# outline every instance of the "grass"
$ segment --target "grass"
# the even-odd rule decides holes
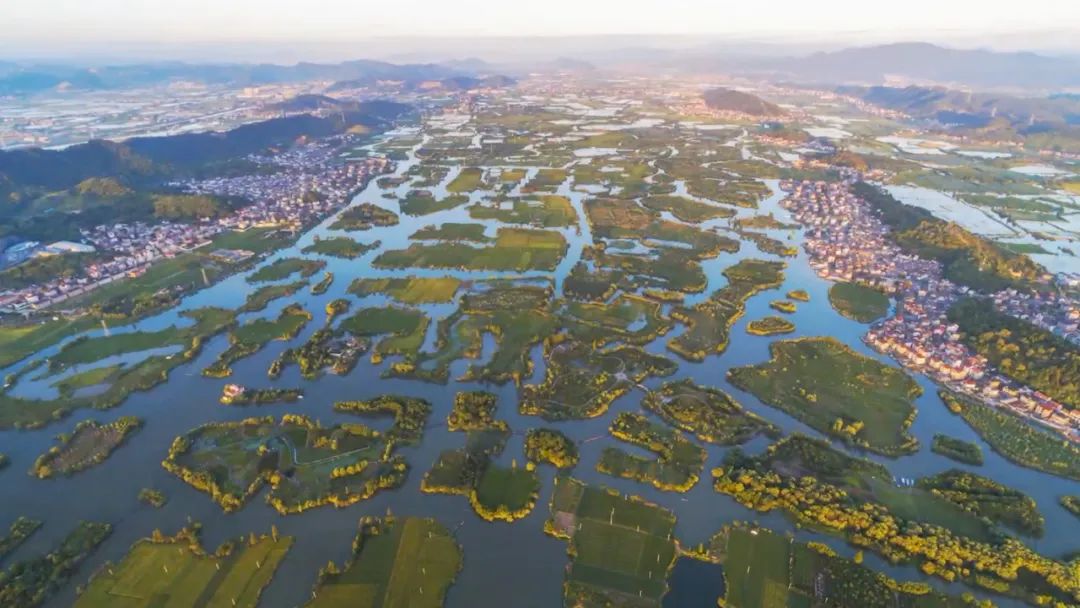
[[[453,193],[468,193],[484,188],[483,179],[484,173],[483,169],[475,167],[466,167],[447,185],[447,191]]]
[[[115,379],[123,368],[121,364],[116,364],[92,369],[71,375],[53,383],[53,387],[57,388],[61,395],[70,395],[79,390],[108,383]]]
[[[654,196],[646,197],[641,200],[642,205],[649,209],[656,211],[667,211],[679,220],[690,223],[695,223],[717,218],[726,218],[735,216],[735,212],[732,208],[714,206],[680,196],[667,195],[663,196]]]
[[[101,321],[90,316],[73,318],[62,318],[37,323],[0,326],[0,368],[8,366],[55,344],[68,337],[98,326]]]
[[[731,529],[724,565],[725,573],[729,573],[725,602],[733,608],[782,608],[788,605],[788,572],[791,541],[786,537],[775,534],[760,534],[739,528]]]
[[[577,220],[577,215],[568,198],[558,195],[541,195],[535,197],[514,199],[510,208],[505,208],[501,202],[493,202],[488,204],[480,203],[468,207],[471,218],[483,220],[495,220],[506,223],[527,224],[534,226],[550,228],[574,226]]]
[[[634,498],[628,498],[597,486],[587,486],[578,480],[562,477],[557,479],[551,505],[552,518],[548,525],[556,534],[570,538],[572,561],[565,590],[567,605],[575,605],[578,597],[598,594],[613,605],[637,605],[644,600],[642,605],[658,606],[660,598],[666,590],[665,578],[676,556],[676,544],[671,538],[675,519],[669,511]]]
[[[288,339],[297,334],[311,318],[311,314],[299,307],[286,307],[278,318],[273,320],[259,319],[247,323],[235,329],[232,334],[236,341],[240,343],[261,345],[274,340]]]
[[[349,237],[332,237],[317,240],[311,245],[303,249],[302,253],[312,253],[347,259],[354,259],[361,256],[370,251],[376,249],[381,245],[378,241],[369,244],[361,243]]]
[[[845,317],[863,323],[870,323],[885,316],[888,312],[889,304],[889,298],[883,293],[873,288],[859,284],[846,282],[833,284],[827,293],[831,306]]]
[[[459,279],[451,277],[436,278],[422,277],[403,277],[405,278],[355,279],[349,288],[349,292],[362,297],[378,293],[385,293],[400,302],[408,304],[422,304],[451,302],[462,283]]]
[[[461,194],[453,194],[441,199],[436,198],[431,192],[424,190],[412,190],[399,202],[402,213],[413,216],[425,215],[454,208],[469,202],[469,196]]]
[[[509,468],[493,465],[488,467],[480,478],[474,491],[475,501],[482,515],[489,512],[505,519],[516,519],[531,511],[535,503],[540,484],[539,479],[535,472],[521,467],[513,467]]]
[[[323,261],[309,260],[298,258],[281,258],[251,274],[246,280],[251,283],[277,281],[288,278],[297,273],[306,278],[311,276],[327,265]]]
[[[764,402],[788,413],[820,431],[879,453],[893,456],[914,451],[919,443],[906,432],[915,415],[913,399],[922,392],[917,383],[901,370],[859,354],[840,342],[830,338],[807,338],[775,342],[770,346],[771,360],[762,364],[731,369],[728,373],[729,380],[736,386],[752,393]]]
[[[435,520],[410,517],[381,520],[362,519],[360,532],[354,546],[358,548],[352,560],[342,572],[323,575],[313,594],[314,599],[307,604],[308,608],[440,608],[443,604],[446,593],[462,566],[462,552],[448,530]]]
[[[187,538],[169,539],[162,543],[147,539],[137,542],[118,564],[105,566],[93,578],[74,604],[75,608],[149,608],[161,606],[221,606],[254,607],[292,544],[292,537],[276,539],[265,535],[253,544],[234,540],[233,549],[227,556],[208,555],[195,543],[194,548]]]
[[[413,240],[462,241],[469,241],[483,243],[491,240],[484,235],[486,228],[480,224],[458,223],[445,223],[437,226],[427,226],[418,230],[409,237]]]
[[[456,243],[433,245],[412,244],[407,249],[387,251],[378,256],[372,264],[377,267],[392,268],[418,267],[423,268],[449,268],[465,270],[497,270],[501,271],[554,270],[565,253],[567,247],[566,240],[560,233],[540,230],[509,228],[500,228],[494,246],[477,247]]]

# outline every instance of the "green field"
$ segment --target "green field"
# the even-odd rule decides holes
[[[770,345],[771,360],[763,364],[730,369],[727,377],[736,386],[753,394],[766,403],[790,414],[818,430],[879,453],[894,456],[915,451],[919,443],[907,431],[915,415],[914,398],[921,393],[920,387],[903,371],[859,354],[833,338],[806,338],[775,342]]]
[[[408,304],[422,304],[450,302],[461,285],[461,280],[450,277],[439,278],[419,277],[404,277],[402,278],[362,278],[354,280],[349,287],[349,292],[362,297],[378,293],[385,293],[400,302]]]
[[[449,268],[465,270],[515,270],[519,271],[534,270],[554,270],[564,255],[567,247],[566,239],[559,233],[549,231],[511,228],[499,228],[494,246],[484,247],[474,247],[458,243],[434,245],[411,244],[407,249],[386,251],[379,255],[373,262],[373,266],[387,268]]]
[[[441,608],[447,590],[453,582],[462,566],[462,552],[449,531],[435,520],[410,517],[379,520],[364,518],[354,546],[354,556],[340,573],[323,573],[313,593],[314,599],[305,605],[309,608]]]
[[[560,477],[553,493],[549,529],[556,534],[570,539],[572,560],[565,589],[567,606],[588,598],[590,606],[598,598],[616,605],[637,606],[659,606],[659,601],[666,589],[667,572],[676,558],[676,546],[671,537],[676,519],[669,511],[634,498],[629,498],[597,486],[588,486],[572,478]]]
[[[574,226],[577,220],[577,216],[568,198],[558,195],[542,195],[513,200],[508,208],[504,202],[479,203],[468,207],[471,218],[482,220],[495,220],[506,223],[527,224],[536,227],[552,228]]]
[[[283,280],[290,277],[294,274],[298,273],[305,278],[309,277],[325,267],[326,263],[322,261],[297,258],[281,258],[268,265],[261,268],[247,278],[248,282],[254,283]]]
[[[278,566],[292,544],[292,537],[276,539],[264,535],[251,545],[245,538],[234,541],[231,552],[224,556],[208,554],[199,548],[196,538],[184,536],[160,541],[145,539],[136,543],[118,564],[105,566],[95,575],[73,605],[77,608],[149,608],[171,606],[212,607],[255,607],[263,590],[270,582]]]
[[[444,223],[437,226],[431,225],[421,228],[412,234],[409,238],[415,240],[458,241],[487,242],[491,240],[484,235],[486,227],[480,224],[464,223]]]
[[[369,243],[362,243],[348,237],[333,237],[317,240],[311,245],[303,249],[302,253],[312,253],[347,259],[354,259],[379,247],[379,242]]]
[[[453,193],[467,193],[482,189],[484,185],[483,180],[484,170],[476,167],[466,167],[447,185],[447,191]]]
[[[883,293],[873,288],[855,283],[838,283],[831,286],[828,292],[828,296],[830,303],[841,315],[861,323],[870,323],[888,314],[889,298]]]

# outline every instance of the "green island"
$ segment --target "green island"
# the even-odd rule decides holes
[[[58,443],[36,459],[30,473],[40,479],[44,479],[57,475],[70,475],[102,463],[135,432],[141,428],[142,420],[132,416],[126,416],[107,424],[100,424],[92,420],[88,420],[78,423],[71,433],[58,436]]]
[[[162,508],[168,501],[167,496],[160,490],[152,488],[144,488],[139,491],[138,498],[139,502],[155,508]]]
[[[833,308],[843,316],[861,323],[871,323],[883,317],[888,313],[889,305],[889,298],[883,292],[862,284],[846,282],[841,282],[831,286],[828,292],[828,299]]]
[[[559,420],[593,418],[602,415],[614,401],[648,378],[669,376],[676,371],[678,365],[665,357],[651,354],[637,346],[619,346],[601,350],[595,348],[590,344],[565,338],[565,334],[559,334],[545,341],[545,359],[547,363],[543,382],[539,384],[525,384],[520,391],[519,411],[523,414],[539,416],[547,420]]]
[[[400,302],[407,304],[422,304],[451,302],[462,283],[459,279],[448,277],[437,278],[433,277],[403,277],[399,278],[363,278],[354,280],[350,285],[348,292],[361,297],[377,294],[385,294]]]
[[[727,453],[721,467],[713,470],[715,490],[728,495],[747,508],[763,513],[779,509],[801,524],[821,532],[838,535],[857,547],[869,549],[896,563],[915,563],[923,573],[951,581],[958,580],[986,590],[1035,602],[1037,595],[1072,604],[1080,599],[1080,581],[1070,574],[1070,565],[1039,554],[1017,540],[987,530],[985,520],[922,488],[896,488],[891,482],[891,476],[885,466],[845,455],[829,447],[825,442],[796,435],[776,443],[759,457],[748,457],[737,449]]]
[[[252,274],[248,276],[247,281],[251,283],[278,281],[289,278],[293,275],[299,273],[301,277],[308,278],[326,266],[326,262],[319,260],[310,260],[299,258],[281,258],[266,266],[262,267]]]
[[[317,238],[312,244],[302,249],[302,253],[311,253],[347,259],[355,259],[380,247],[381,243],[377,241],[370,243],[362,243],[349,237],[341,236],[321,239]]]
[[[309,283],[307,279],[303,279],[292,283],[269,285],[261,287],[249,295],[244,304],[236,311],[241,313],[248,312],[256,312],[264,310],[272,301],[293,295]]]
[[[196,489],[208,493],[227,513],[238,509],[265,485],[271,487],[265,501],[281,514],[297,513],[327,504],[344,507],[369,498],[381,489],[398,487],[404,482],[409,467],[402,457],[393,455],[394,440],[363,425],[345,424],[324,428],[305,416],[285,414],[278,423],[271,417],[247,419],[235,422],[208,423],[176,438],[162,466]]]
[[[205,376],[217,378],[227,377],[232,374],[231,364],[257,352],[270,342],[277,340],[286,341],[295,337],[306,325],[312,319],[312,315],[296,302],[283,308],[276,320],[258,319],[235,328],[229,334],[229,347],[201,372]]]
[[[1059,501],[1062,507],[1078,518],[1080,518],[1080,496],[1066,495],[1060,497]],[[0,555],[2,555],[1,551]]]
[[[1037,427],[1013,413],[981,404],[951,391],[941,390],[939,396],[950,411],[961,416],[994,451],[1018,465],[1080,481],[1080,447],[1061,438],[1057,433]]]
[[[321,295],[327,292],[331,286],[334,280],[334,274],[328,271],[324,273],[323,278],[316,283],[312,285],[310,290],[312,295]]]
[[[789,299],[794,300],[801,302],[810,302],[810,295],[806,290],[802,289],[790,290],[785,296]]]
[[[740,228],[775,230],[790,230],[797,229],[798,225],[787,224],[777,219],[771,212],[767,214],[760,214],[735,220],[735,225]]]
[[[697,362],[704,361],[707,355],[723,353],[729,344],[731,326],[744,314],[746,300],[764,290],[775,288],[783,283],[785,263],[748,259],[744,259],[723,271],[723,275],[728,279],[728,284],[715,292],[705,301],[691,308],[676,307],[671,313],[672,318],[688,326],[683,334],[668,342],[667,347],[684,359]]]
[[[498,230],[494,245],[486,247],[475,247],[458,243],[449,243],[437,245],[410,244],[407,249],[385,251],[375,258],[372,265],[383,268],[442,268],[466,270],[492,270],[513,271],[542,270],[553,271],[566,253],[567,243],[562,234],[552,231],[502,227]]]
[[[1069,408],[1080,408],[1080,347],[1064,338],[1024,320],[998,311],[989,299],[967,298],[955,303],[948,311],[948,319],[959,326],[963,342],[1005,375],[1044,393]]]
[[[658,212],[664,211],[668,212],[681,221],[689,223],[697,223],[712,219],[733,217],[735,213],[734,209],[704,203],[681,196],[663,195],[643,197],[640,202],[645,208]]]
[[[782,257],[793,257],[797,256],[799,251],[798,247],[791,245],[762,233],[744,230],[738,230],[737,233],[740,237],[754,243],[758,249],[763,253]]]
[[[345,332],[324,327],[316,330],[304,344],[297,348],[289,348],[283,351],[271,364],[266,375],[273,379],[277,379],[288,365],[295,364],[299,366],[302,377],[309,380],[318,378],[323,371],[327,369],[333,374],[343,375],[352,370],[362,353],[367,351],[370,345],[367,340],[349,335]],[[335,312],[342,306],[331,306],[332,303],[327,306],[328,320],[341,313]],[[348,300],[340,300],[347,305]]]
[[[928,583],[917,581],[900,582],[860,564],[859,560],[840,557],[827,545],[816,541],[800,542],[765,528],[751,527],[745,524],[734,524],[725,527],[711,538],[707,546],[707,559],[723,565],[725,595],[720,601],[729,608],[748,608],[762,606],[814,606],[824,598],[832,600],[820,603],[827,606],[840,605],[907,608],[990,608],[967,597],[949,596],[934,590]]]
[[[532,511],[539,496],[540,482],[531,463],[524,467],[518,467],[516,459],[509,468],[493,464],[492,459],[503,450],[510,431],[505,421],[494,419],[493,414],[496,407],[495,395],[485,392],[460,392],[455,397],[454,406],[447,419],[448,430],[467,433],[466,447],[459,449],[443,450],[421,483],[422,492],[461,495],[467,496],[474,511],[484,520],[511,522],[526,516]]]
[[[639,456],[614,447],[605,447],[596,466],[597,470],[606,474],[650,484],[663,491],[687,492],[698,482],[707,453],[700,446],[682,437],[681,432],[650,422],[645,416],[623,411],[612,421],[609,431],[615,438],[652,453],[652,456]]]
[[[760,433],[772,437],[779,437],[779,429],[771,423],[740,406],[734,399],[719,389],[697,385],[690,378],[665,383],[657,390],[648,392],[642,403],[643,407],[655,413],[672,426],[696,436],[699,440],[720,445],[735,445],[744,443]]]
[[[531,192],[539,190],[553,190],[558,188],[567,178],[568,173],[565,169],[551,168],[541,168],[536,173],[531,180],[522,187],[522,191]]]
[[[667,333],[673,326],[672,322],[664,316],[662,304],[654,299],[624,293],[609,302],[568,302],[561,312],[563,324],[567,332],[575,339],[590,343],[598,348],[615,341],[642,346]]]
[[[933,452],[947,457],[955,461],[975,466],[984,464],[984,457],[981,448],[976,444],[958,439],[942,434],[935,434],[932,441],[931,448]]]
[[[770,308],[786,314],[791,314],[797,311],[797,304],[788,300],[774,300],[769,303]]]
[[[335,402],[334,411],[365,417],[378,417],[391,416],[394,421],[392,426],[383,436],[392,443],[416,444],[420,441],[432,410],[431,404],[425,400],[397,395],[382,395],[369,400],[343,401]]]
[[[948,501],[975,515],[1006,526],[1024,534],[1037,537],[1042,536],[1044,529],[1044,518],[1038,511],[1035,501],[1026,495],[986,477],[956,469],[952,469],[936,475],[919,479],[916,486]]]
[[[563,433],[555,429],[543,428],[530,429],[526,435],[524,445],[526,456],[531,463],[544,463],[549,464],[561,470],[569,470],[577,465],[579,458],[577,445]]]
[[[683,257],[699,260],[708,258],[722,252],[737,252],[740,246],[737,240],[689,225],[662,219],[660,213],[643,207],[632,200],[609,198],[590,198],[585,201],[584,205],[588,221],[596,237],[612,240],[632,239],[647,244],[662,245],[669,253],[681,251]],[[668,243],[683,244],[687,249],[669,247]]]
[[[221,403],[227,405],[261,405],[285,402],[291,403],[296,401],[303,397],[303,389],[272,388],[258,389],[240,387],[236,385],[226,385],[220,398]]]
[[[659,608],[662,597],[667,590],[666,578],[679,550],[677,541],[673,539],[675,517],[671,512],[637,497],[628,497],[606,488],[586,484],[573,478],[560,476],[556,477],[550,505],[550,518],[545,524],[545,531],[555,537],[568,541],[568,552],[571,561],[564,586],[564,605],[596,607],[609,606],[625,606],[635,608]]]
[[[450,181],[446,188],[448,192],[457,193],[467,193],[479,190],[484,189],[484,169],[476,167],[467,167],[462,169],[454,179]]]
[[[560,195],[540,195],[531,197],[511,199],[509,208],[506,203],[495,200],[488,202],[478,202],[468,208],[470,217],[479,220],[496,220],[504,223],[525,224],[541,228],[553,228],[574,226],[577,220],[577,215],[569,199]]]
[[[433,519],[388,516],[383,518],[364,517],[360,521],[359,530],[352,546],[352,556],[342,569],[332,562],[320,571],[307,608],[378,608],[383,607],[442,608],[447,591],[462,568],[463,552],[448,529]]]
[[[371,338],[379,336],[386,336],[377,342],[370,357],[373,364],[380,363],[385,357],[395,355],[403,356],[408,363],[415,360],[424,341],[430,320],[421,310],[391,305],[384,308],[365,308],[342,320],[338,328],[360,338]]]
[[[41,527],[44,522],[23,516],[19,516],[10,526],[7,534],[0,538],[0,562],[15,550]]]
[[[109,384],[92,396],[62,395],[55,399],[47,400],[23,399],[0,392],[0,429],[17,428],[39,428],[80,408],[108,409],[122,403],[132,392],[148,390],[167,380],[171,370],[194,359],[201,351],[202,346],[207,339],[234,325],[233,311],[217,308],[203,308],[182,312],[181,316],[194,320],[190,327],[178,328],[174,326],[155,332],[131,332],[91,338],[83,337],[70,342],[49,361],[49,371],[60,371],[71,365],[94,362],[109,356],[175,345],[184,349],[178,355],[156,354],[145,358],[136,364],[125,366],[108,377]]]
[[[453,194],[441,199],[436,198],[429,190],[410,190],[403,199],[399,201],[401,212],[410,216],[418,216],[425,215],[454,208],[469,202],[469,196],[461,194]]]
[[[80,564],[108,537],[112,530],[111,524],[82,521],[52,550],[46,554],[15,563],[0,575],[0,606],[7,608],[34,608],[40,605],[56,590],[63,586],[76,572]]]
[[[413,378],[433,382],[445,383],[448,379],[450,363],[462,358],[475,359],[481,356],[484,334],[492,335],[497,347],[484,364],[471,364],[459,379],[485,381],[501,384],[512,381],[518,384],[532,373],[533,363],[530,354],[534,346],[542,343],[558,331],[559,320],[551,311],[552,285],[547,282],[493,280],[472,284],[473,290],[461,296],[459,310],[440,320],[436,329],[435,352],[420,353],[413,362],[408,360],[394,363],[385,373],[389,376]]]
[[[907,432],[917,413],[912,401],[922,392],[918,384],[901,369],[886,365],[860,354],[833,338],[805,338],[771,343],[770,348],[771,359],[764,364],[730,369],[727,378],[737,387],[753,394],[764,402],[797,418],[819,431],[872,451],[892,457],[917,451],[918,440]]]
[[[486,227],[480,224],[447,222],[437,226],[431,225],[419,229],[410,236],[410,240],[452,241],[466,241],[482,243],[489,242],[489,238],[485,236]]]
[[[464,432],[486,430],[492,430],[509,431],[506,421],[494,419],[494,414],[497,407],[497,395],[484,391],[463,391],[456,393],[451,411],[447,419],[447,428],[451,431],[460,431]]]
[[[275,528],[271,535],[251,536],[227,541],[212,554],[203,549],[199,537],[199,528],[197,524],[168,537],[156,529],[151,537],[138,540],[118,564],[107,563],[94,574],[74,604],[74,608],[149,608],[155,606],[188,606],[195,607],[232,606],[254,608],[292,545],[292,537],[279,537]]]
[[[767,336],[790,333],[794,332],[796,327],[791,321],[777,316],[768,316],[748,322],[746,328],[747,333],[754,335]]]
[[[398,224],[399,220],[398,215],[391,211],[382,208],[370,203],[361,203],[361,204],[350,207],[341,212],[330,226],[331,230],[356,231],[368,230],[376,226],[390,226]]]

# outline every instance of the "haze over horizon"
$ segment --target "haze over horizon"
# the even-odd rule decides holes
[[[627,46],[703,46],[719,42],[792,45],[809,51],[855,44],[925,41],[957,47],[1071,53],[1080,52],[1076,28],[1066,24],[1080,24],[1080,3],[1051,0],[1030,0],[1021,13],[1013,7],[966,0],[944,3],[929,0],[910,0],[901,10],[844,0],[811,3],[777,0],[764,12],[758,4],[733,5],[689,0],[643,0],[628,11],[623,3],[607,0],[582,3],[558,0],[532,5],[475,0],[448,3],[425,0],[402,0],[389,7],[371,3],[315,0],[301,4],[274,0],[237,0],[223,4],[196,0],[99,0],[91,3],[68,0],[46,0],[0,6],[0,59],[155,60],[285,62],[367,58],[495,56],[534,53],[531,47],[546,47],[547,53]]]

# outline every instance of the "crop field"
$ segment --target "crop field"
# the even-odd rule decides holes
[[[540,196],[518,199],[514,199],[507,208],[506,203],[480,204],[469,206],[470,217],[481,220],[495,220],[506,223],[525,224],[537,227],[551,228],[573,226],[577,220],[577,215],[567,197],[556,195],[540,195]]]
[[[441,608],[446,593],[462,566],[462,552],[449,531],[435,520],[410,517],[377,521],[363,520],[356,545],[360,549],[341,573],[327,575],[317,586],[313,600],[305,605],[309,608]]]
[[[667,571],[675,559],[675,545],[670,536],[674,525],[674,517],[664,509],[568,478],[560,478],[552,502],[552,517],[555,522],[568,523],[574,555],[568,577],[568,596],[580,593],[600,593],[616,603],[647,600],[643,605],[657,606],[666,588]],[[583,586],[584,590],[576,590],[575,586]]]
[[[510,228],[499,228],[494,246],[476,247],[458,243],[441,244],[437,246],[414,244],[403,250],[394,250],[383,252],[374,260],[373,265],[386,268],[452,268],[470,270],[501,270],[505,271],[554,270],[564,255],[567,245],[564,237],[556,232]]]
[[[265,535],[252,545],[245,542],[236,542],[232,551],[225,557],[194,552],[184,538],[169,542],[138,541],[117,565],[104,567],[91,581],[86,590],[74,604],[77,608],[151,608],[162,606],[231,606],[255,608],[263,590],[270,582],[280,562],[286,555],[292,543],[292,537],[274,539]]]
[[[356,279],[349,287],[349,292],[359,296],[365,296],[377,293],[385,293],[400,302],[408,304],[421,304],[450,302],[461,285],[461,280],[451,277],[439,278],[417,277],[406,277],[402,278],[384,278],[374,279],[366,278]]]

